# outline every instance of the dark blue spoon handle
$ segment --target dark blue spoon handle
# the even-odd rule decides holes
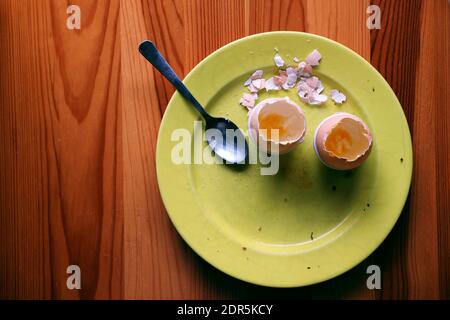
[[[172,83],[179,93],[192,104],[203,117],[206,120],[210,119],[211,117],[200,104],[182,82],[158,50],[154,44],[150,41],[146,40],[139,45],[139,52],[161,73],[168,81]]]

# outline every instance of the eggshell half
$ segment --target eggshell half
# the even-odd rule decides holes
[[[358,117],[348,113],[338,112],[323,120],[316,129],[314,137],[314,148],[317,156],[325,165],[333,169],[340,170],[348,170],[353,169],[361,165],[368,157],[371,151],[372,145],[372,136],[369,127]],[[327,149],[326,144],[331,132],[339,126],[342,127],[352,135],[354,147],[344,156],[340,156]]]
[[[290,151],[303,141],[306,131],[306,118],[302,109],[294,102],[287,97],[282,98],[272,98],[266,99],[260,102],[249,112],[248,119],[248,127],[251,140],[256,144],[261,140],[266,143],[261,143],[260,147],[269,152],[276,152],[280,154],[286,153]],[[260,119],[270,114],[275,114],[283,117],[286,130],[286,137],[278,139],[273,139],[267,135],[267,130],[260,130]]]

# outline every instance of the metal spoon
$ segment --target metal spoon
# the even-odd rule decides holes
[[[206,111],[185,86],[161,54],[151,41],[146,40],[139,45],[139,51],[177,90],[182,96],[192,104],[201,115],[205,121],[205,130],[207,130],[206,138],[209,145],[214,152],[228,163],[233,164],[244,163],[248,155],[248,146],[242,131],[231,121],[227,119],[213,117],[209,114]],[[212,129],[216,130],[210,131]]]

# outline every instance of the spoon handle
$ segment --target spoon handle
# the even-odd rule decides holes
[[[211,117],[185,86],[161,54],[154,44],[150,41],[146,40],[139,45],[139,51],[160,73],[170,82],[171,82],[181,95],[189,101],[206,120],[210,119]]]

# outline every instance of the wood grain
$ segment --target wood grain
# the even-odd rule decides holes
[[[432,1],[423,2],[420,33],[422,39],[430,39],[426,41],[422,41],[416,78],[416,88],[414,116],[416,124],[413,131],[416,165],[414,174],[418,182],[412,186],[411,204],[414,214],[414,220],[410,222],[410,231],[416,236],[409,239],[411,274],[411,289],[409,293],[409,298],[437,298],[442,295],[449,299],[450,295],[448,278],[450,262],[449,243],[449,219],[448,202],[450,198],[446,197],[448,178],[448,148],[448,124],[449,120],[448,113],[448,77],[450,68],[449,59],[448,40],[450,36],[449,22],[449,3]],[[430,62],[430,58],[439,61],[439,67],[426,71]],[[429,263],[435,260],[439,263]]]
[[[120,54],[118,38],[118,3],[82,1],[77,2],[86,9],[84,32],[71,32],[66,27],[66,3],[59,1],[44,2],[26,1],[22,2],[2,1],[2,71],[0,90],[2,99],[1,124],[3,141],[1,149],[2,182],[1,189],[2,236],[1,255],[5,259],[2,265],[1,296],[15,298],[111,298],[114,287],[122,288],[121,281],[122,221],[120,217],[122,195],[120,191],[122,177],[117,159],[122,157],[117,129],[120,118],[120,106],[118,97],[120,74]],[[66,286],[66,267],[71,264],[78,264],[83,271],[83,291],[69,291]]]
[[[449,2],[444,0],[156,0],[76,0],[69,3],[81,6],[82,30],[68,30],[65,26],[68,1],[3,0],[0,4],[0,199],[0,298],[57,299],[100,299],[104,298],[173,299],[256,298],[429,299],[450,299],[450,272],[449,105]],[[386,241],[365,261],[345,274],[327,282],[305,288],[275,289],[248,284],[225,275],[198,257],[177,234],[166,213],[158,190],[155,167],[156,140],[161,119],[173,91],[172,87],[137,54],[137,46],[144,38],[153,39],[179,75],[184,76],[207,55],[231,41],[252,34],[275,30],[292,30],[316,33],[338,41],[353,49],[375,66],[392,86],[404,109],[413,135],[414,153],[414,176],[410,196],[400,219]],[[371,264],[379,264],[383,273],[382,290],[371,291],[366,288],[366,267]],[[82,290],[66,289],[66,269],[69,264],[81,265],[82,273]],[[379,5],[382,15],[380,31],[366,28],[367,8],[371,4]]]

